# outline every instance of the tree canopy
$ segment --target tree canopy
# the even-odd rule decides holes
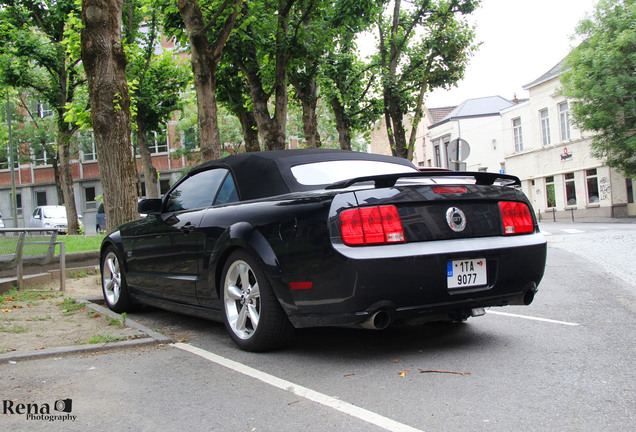
[[[57,128],[56,143],[60,167],[58,180],[61,189],[69,223],[69,233],[78,234],[79,228],[70,167],[71,154],[70,149],[72,136],[80,127],[65,117],[66,105],[74,100],[78,87],[84,84],[82,66],[78,59],[73,59],[66,50],[67,34],[67,21],[71,15],[78,12],[80,6],[73,0],[24,0],[20,2],[6,1],[0,3],[0,80],[6,85],[10,85],[35,92],[40,99],[54,113]]]
[[[609,166],[617,168],[629,177],[636,177],[636,73],[636,4],[635,0],[600,0],[594,12],[579,23],[576,29],[576,35],[584,40],[566,57],[566,70],[561,77],[563,95],[573,100],[572,114],[574,122],[581,130],[590,131],[595,134],[592,145],[594,154],[599,157],[605,157]]]

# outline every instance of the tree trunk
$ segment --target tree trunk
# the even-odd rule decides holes
[[[199,134],[201,153],[203,160],[219,159],[222,155],[222,146],[218,124],[218,109],[216,99],[216,68],[221,57],[222,50],[229,37],[240,9],[241,0],[235,0],[232,6],[229,1],[223,6],[235,8],[225,22],[216,40],[212,44],[207,38],[207,29],[197,0],[178,0],[178,7],[186,28],[190,43],[191,57],[197,101]],[[215,17],[211,18],[212,25],[217,19],[219,15],[224,10],[217,10]]]
[[[418,96],[416,108],[411,127],[411,132],[408,143],[407,156],[408,160],[412,161],[416,143],[418,127],[420,123],[423,116],[423,105],[424,97],[427,86],[427,84],[422,84]]]
[[[247,152],[255,152],[260,151],[260,145],[258,135],[258,129],[256,121],[253,112],[245,111],[238,114],[238,117],[242,127],[243,131],[245,146]]]
[[[397,101],[393,101],[390,107],[389,112],[392,123],[392,129],[394,134],[395,150],[395,156],[407,158],[407,151],[408,153],[406,138],[406,132],[403,121],[403,115]]]
[[[68,227],[68,234],[73,235],[79,234],[79,230],[78,215],[76,207],[73,186],[73,181],[71,173],[70,158],[70,133],[65,127],[63,120],[58,121],[58,133],[57,140],[60,165],[59,174],[60,172],[60,184],[64,201],[66,212]]]
[[[317,86],[315,77],[311,77],[305,83],[300,79],[293,80],[293,84],[301,101],[302,109],[303,128],[307,145],[310,148],[320,148],[322,145],[320,136],[318,130],[318,122],[316,110],[318,100],[317,93]]]
[[[289,22],[289,8],[285,11],[281,8],[282,2],[279,3],[278,23],[276,37],[275,83],[274,89],[275,93],[275,107],[274,116],[270,124],[268,136],[265,141],[265,145],[268,150],[284,150],[286,147],[286,131],[287,119],[288,97],[288,81],[287,76],[288,54],[284,48],[287,35]]]
[[[152,159],[147,140],[147,133],[146,124],[138,118],[137,121],[137,128],[136,135],[138,148],[142,164],[142,171],[144,176],[146,193],[148,198],[159,198],[157,174],[157,171],[152,164]]]
[[[345,108],[340,102],[337,97],[333,97],[331,101],[331,105],[333,110],[336,123],[336,127],[338,132],[339,138],[340,148],[343,150],[351,150],[351,138],[349,121],[346,117],[345,112]]]
[[[82,0],[82,19],[84,26],[81,32],[82,60],[87,74],[91,108],[91,115],[101,179],[104,191],[104,201],[108,231],[138,217],[135,184],[135,169],[131,149],[130,101],[125,73],[126,61],[121,34],[123,0]]]
[[[61,181],[59,165],[59,152],[53,159],[53,165],[54,177],[56,180],[56,187],[57,201],[58,203],[62,203],[64,201],[63,194],[61,186]]]
[[[221,144],[218,126],[215,91],[214,71],[210,64],[207,54],[210,45],[205,31],[202,14],[197,1],[187,0],[179,0],[178,6],[185,25],[190,43],[191,59],[195,88],[197,99],[199,138],[202,160],[209,160],[221,158]]]

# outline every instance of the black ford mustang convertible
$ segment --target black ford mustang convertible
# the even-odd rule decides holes
[[[223,321],[232,339],[242,350],[261,351],[279,347],[290,341],[294,328],[332,326],[382,329],[394,323],[417,324],[429,321],[462,320],[484,313],[484,307],[531,304],[545,269],[546,241],[539,231],[530,203],[518,187],[519,179],[510,175],[480,172],[420,171],[404,159],[371,154],[333,150],[297,150],[234,155],[195,167],[161,199],[141,200],[138,211],[148,216],[123,225],[104,239],[101,250],[102,287],[108,307],[117,312],[127,311],[142,303]]]

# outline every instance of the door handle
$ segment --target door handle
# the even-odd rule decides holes
[[[194,225],[189,221],[188,221],[179,229],[185,234],[189,234],[189,233],[193,228],[194,230]]]

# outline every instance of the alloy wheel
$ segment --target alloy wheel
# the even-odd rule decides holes
[[[224,286],[224,297],[225,309],[228,323],[233,333],[241,339],[249,339],[257,329],[261,312],[261,302],[259,285],[253,270],[245,261],[237,260],[231,264],[227,271]]]

